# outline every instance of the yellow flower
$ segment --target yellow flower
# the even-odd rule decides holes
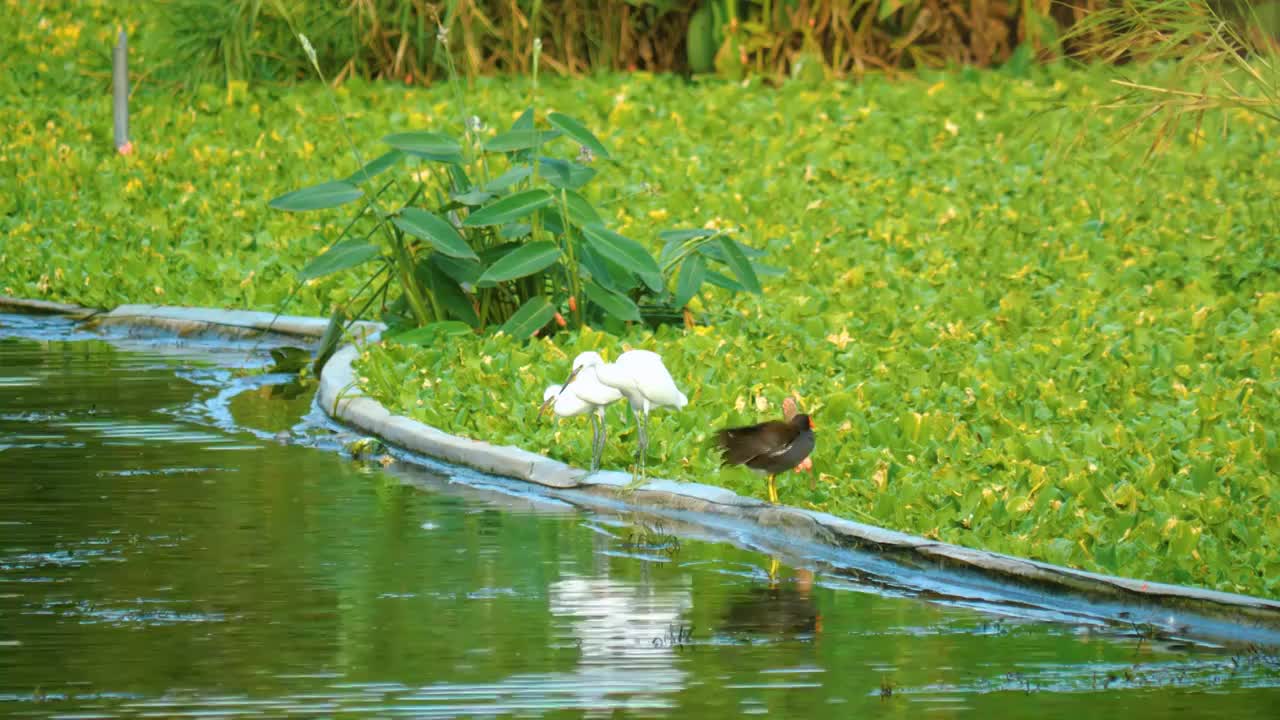
[[[847,333],[847,329],[843,329],[839,335],[831,334],[826,337],[826,340],[836,345],[839,349],[843,350],[854,338]]]

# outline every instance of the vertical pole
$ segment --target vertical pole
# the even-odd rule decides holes
[[[113,103],[114,143],[117,151],[129,144],[128,111],[128,95],[129,91],[127,61],[127,39],[125,31],[121,30],[119,34],[118,43],[112,49],[113,73]]]

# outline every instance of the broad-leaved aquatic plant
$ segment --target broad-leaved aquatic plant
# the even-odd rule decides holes
[[[272,199],[270,207],[289,212],[321,210],[358,202],[360,206],[336,240],[298,272],[300,282],[359,267],[374,266],[355,299],[362,304],[353,313],[342,307],[333,315],[333,323],[354,321],[380,301],[384,318],[400,341],[426,345],[440,337],[494,329],[519,338],[531,337],[550,325],[619,327],[632,322],[689,322],[684,308],[707,282],[732,291],[762,292],[754,259],[763,254],[739,243],[727,230],[701,228],[668,230],[659,235],[666,243],[658,260],[642,244],[615,231],[581,191],[612,158],[606,146],[580,121],[562,112],[547,112],[545,126],[536,122],[537,65],[535,61],[530,104],[506,131],[484,138],[482,120],[470,114],[451,60],[444,54],[463,128],[462,138],[431,130],[401,131],[381,138],[387,151],[366,162],[349,132],[346,139],[360,168],[350,176],[297,190]],[[388,173],[408,160],[420,164],[409,185],[401,174]],[[298,36],[316,72],[324,79],[308,39]],[[570,157],[557,157],[553,149],[559,140],[569,140]],[[447,26],[440,27],[440,45],[447,46]],[[722,265],[732,276],[715,272],[711,263]],[[408,197],[402,202],[391,201],[396,191]],[[388,298],[393,286],[399,289],[398,297]]]

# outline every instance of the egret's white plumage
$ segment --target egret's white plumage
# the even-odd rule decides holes
[[[573,392],[562,392],[563,386],[559,385],[551,385],[546,388],[543,397],[544,402],[550,402],[553,412],[560,417],[572,417],[586,414],[597,410],[596,406],[583,400]]]
[[[596,405],[607,405],[621,399],[622,395],[620,391],[601,382],[598,375],[598,369],[606,365],[598,353],[591,351],[580,353],[574,360],[570,377],[569,387],[581,398]]]
[[[679,389],[658,354],[644,350],[631,350],[621,354],[615,363],[605,363],[597,353],[589,351],[580,354],[574,361],[574,370],[570,380],[575,383],[578,378],[587,378],[588,387],[595,391],[595,385],[612,390],[627,398],[637,423],[638,433],[640,476],[644,477],[645,459],[648,444],[647,427],[650,410],[659,407],[683,408],[689,401]]]
[[[614,363],[601,365],[596,368],[596,374],[600,382],[621,392],[628,400],[634,410],[647,414],[655,407],[670,407],[678,410],[687,405],[688,399],[676,386],[674,380],[658,354],[647,350],[631,350],[621,354]]]
[[[572,417],[591,413],[593,431],[591,472],[598,470],[605,440],[604,420],[605,416],[605,406],[620,399],[621,393],[600,383],[596,377],[594,367],[580,366],[575,363],[574,371],[565,385],[551,385],[543,393],[543,412],[549,405],[558,417]]]

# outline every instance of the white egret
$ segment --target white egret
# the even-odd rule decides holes
[[[633,350],[622,353],[614,363],[606,363],[596,352],[581,353],[574,361],[574,371],[570,377],[572,381],[578,377],[590,377],[592,384],[598,384],[621,393],[629,402],[637,425],[638,433],[640,478],[645,477],[645,460],[648,443],[647,425],[651,410],[658,407],[670,407],[678,410],[687,405],[688,399],[676,386],[674,380],[657,353],[644,350]]]
[[[594,370],[595,365],[588,356],[583,362],[575,361],[573,370],[566,384],[549,386],[544,392],[544,403],[539,412],[540,416],[550,406],[559,417],[571,417],[591,413],[593,431],[591,473],[598,470],[605,442],[605,406],[622,398],[621,392],[599,383]],[[583,353],[592,356],[599,361],[599,356],[594,353]]]

